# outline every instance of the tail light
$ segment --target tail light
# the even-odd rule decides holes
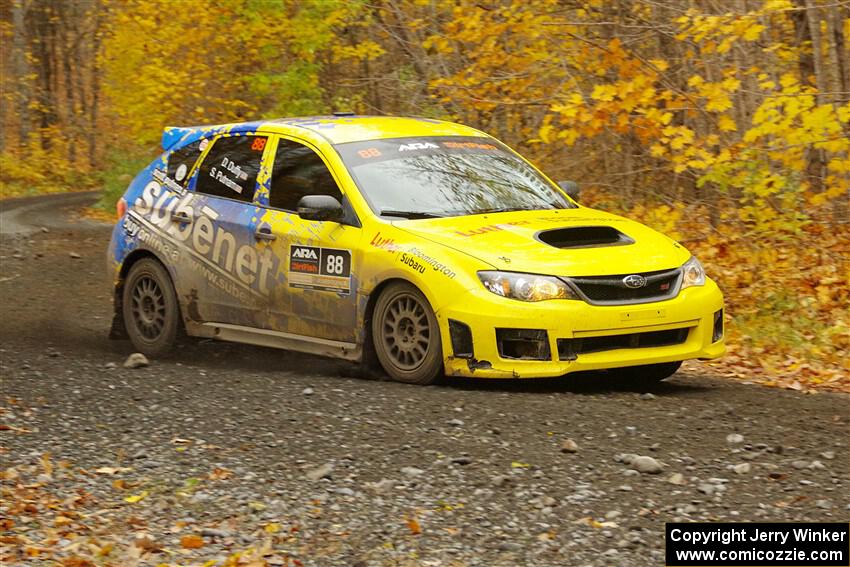
[[[116,212],[119,219],[123,217],[127,211],[127,204],[126,200],[122,197],[117,201],[116,206]]]

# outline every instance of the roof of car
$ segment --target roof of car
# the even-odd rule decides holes
[[[284,118],[267,121],[259,121],[231,124],[182,127],[165,127],[162,139],[162,147],[166,150],[175,149],[206,136],[226,132],[253,132],[259,130],[291,134],[293,129],[303,129],[319,135],[334,144],[379,139],[434,136],[487,136],[472,127],[450,122],[428,118],[385,116],[341,115],[292,118]]]
[[[288,118],[271,121],[268,126],[277,124],[293,126],[310,130],[324,137],[335,144],[376,139],[431,136],[483,136],[481,132],[468,126],[450,122],[428,118],[387,116],[369,116],[352,115],[348,116],[328,116],[304,118]]]

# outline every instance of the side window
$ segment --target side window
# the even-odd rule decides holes
[[[289,140],[279,139],[272,172],[269,202],[269,207],[291,211],[296,211],[299,200],[306,195],[331,195],[342,203],[342,195],[330,171],[317,153],[307,146]]]
[[[170,153],[167,159],[167,176],[181,185],[185,185],[188,175],[201,153],[201,139],[189,144]]]
[[[209,151],[199,169],[196,192],[248,202],[253,200],[257,178],[263,153],[267,140],[267,136],[236,136],[218,138]]]

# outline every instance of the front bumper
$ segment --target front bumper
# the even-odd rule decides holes
[[[713,281],[707,280],[706,285],[682,290],[677,297],[660,302],[613,306],[599,306],[576,300],[554,300],[530,303],[499,297],[483,289],[477,289],[438,310],[437,316],[440,323],[446,374],[450,376],[470,376],[492,378],[534,378],[559,376],[573,372],[698,359],[717,358],[725,352],[724,335],[717,340],[716,318],[722,316],[723,300],[720,290]],[[498,329],[534,329],[545,333],[526,333],[548,343],[548,353],[545,345],[534,355],[545,360],[534,360],[525,354],[518,358],[515,349],[507,349],[503,341],[505,334]],[[468,326],[472,341],[472,356],[467,352],[458,352],[465,341],[458,339],[458,331]]]

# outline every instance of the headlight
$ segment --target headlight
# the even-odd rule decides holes
[[[570,287],[557,277],[532,274],[492,271],[480,271],[478,275],[485,288],[492,293],[505,297],[532,302],[554,299],[578,299]]]
[[[682,289],[693,286],[701,286],[705,284],[706,277],[704,268],[696,258],[692,256],[682,267],[683,274]]]

